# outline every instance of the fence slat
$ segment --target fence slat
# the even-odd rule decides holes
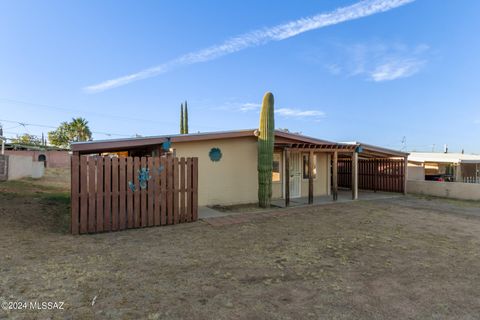
[[[154,225],[156,226],[160,225],[160,209],[161,211],[160,204],[160,179],[161,169],[160,158],[156,157],[153,160],[153,164],[154,170],[153,174],[154,178],[154,190],[153,194],[154,200]]]
[[[87,183],[88,179],[88,169],[87,156],[82,156],[80,159],[80,190],[80,233],[88,233],[88,187]]]
[[[127,227],[129,228],[133,228],[134,226],[134,213],[133,196],[133,192],[132,187],[134,182],[133,175],[133,161],[132,157],[127,157],[127,168],[126,166],[127,172],[127,223]]]
[[[175,157],[174,159],[173,157],[173,214],[174,218],[173,223],[178,225],[179,221],[179,169],[179,159]]]
[[[192,212],[192,195],[193,191],[192,180],[192,159],[188,157],[187,162],[187,194],[186,192],[187,200],[187,222],[193,221],[192,220],[193,216]]]
[[[118,175],[119,167],[118,162],[118,158],[114,157],[112,160],[111,170],[112,172],[112,226],[112,230],[114,231],[118,230],[119,222],[119,215],[118,208],[119,202],[118,195],[119,197]]]
[[[185,159],[186,158],[182,157],[179,162],[180,168],[180,222],[184,222],[186,221],[185,200],[185,192],[186,194],[185,185]]]
[[[134,227],[136,228],[140,227],[140,191],[138,175],[140,167],[140,160],[138,157],[134,157],[134,171],[133,169],[134,185],[135,189],[134,196]]]
[[[103,214],[104,210],[103,202],[104,192],[103,193],[104,181],[103,171],[104,167],[104,161],[103,157],[97,157],[96,169],[97,173],[97,179],[96,202],[96,232],[102,232],[104,228],[104,218]]]
[[[96,231],[96,226],[95,228],[96,220],[96,213],[95,215],[96,207],[96,199],[95,195],[96,191],[96,178],[95,180],[96,172],[96,164],[95,157],[88,157],[88,187],[88,232],[92,233]]]
[[[112,223],[111,200],[111,157],[105,157],[104,160],[104,231],[111,231]]]
[[[153,226],[154,224],[154,195],[153,195],[155,183],[155,177],[154,170],[153,159],[154,158],[150,157],[147,160],[147,166],[149,171],[150,179],[148,182],[147,196],[148,196],[147,202],[148,222],[148,226]]]
[[[79,178],[79,174],[80,170],[79,165],[79,156],[75,155],[72,155],[71,160],[71,233],[75,235],[79,233],[79,206],[80,202],[79,183],[80,183]]]
[[[141,226],[146,228],[147,224],[147,192],[145,188],[140,187],[141,199],[141,212],[140,217],[141,215]],[[141,157],[141,170],[146,168],[146,157]]]
[[[198,158],[194,157],[196,158],[193,158],[193,168],[192,172],[193,178],[192,176],[193,191],[192,202],[193,217],[193,221],[196,221],[198,217]]]
[[[126,227],[126,184],[127,186],[126,179],[126,158],[124,157],[120,157],[119,160],[119,230],[124,230]]]
[[[173,164],[172,158],[171,156],[167,156],[167,180],[166,178],[167,184],[167,224],[173,224],[173,172],[172,168]]]
[[[162,157],[160,161],[161,165],[163,169],[161,172],[160,178],[161,198],[161,208],[160,217],[161,225],[165,225],[167,221],[167,194],[166,190],[167,176],[168,164],[165,157]]]

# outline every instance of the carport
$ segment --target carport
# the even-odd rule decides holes
[[[344,190],[349,189],[351,193],[351,199],[356,201],[359,197],[359,190],[366,190],[374,192],[385,192],[406,193],[406,173],[408,153],[375,146],[359,142],[337,143],[290,133],[286,134],[276,131],[275,150],[283,152],[285,181],[283,186],[285,206],[290,206],[291,198],[291,178],[294,176],[290,174],[292,156],[296,154],[308,154],[308,195],[306,203],[314,204],[314,193],[313,160],[316,154],[322,153],[328,155],[330,160],[330,175],[329,179],[331,190],[331,195],[334,201],[338,201],[339,189]]]

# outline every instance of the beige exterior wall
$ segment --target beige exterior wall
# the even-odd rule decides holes
[[[275,154],[279,156],[280,162],[279,166],[280,168],[280,181],[273,181],[272,184],[272,198],[274,199],[278,199],[282,198],[283,194],[282,187],[283,189],[284,171],[284,165],[283,152],[275,152]]]
[[[246,137],[244,138],[226,139],[173,143],[172,146],[175,150],[177,157],[198,157],[199,165],[199,182],[198,200],[200,206],[211,205],[225,205],[247,203],[254,203],[258,201],[257,194],[258,187],[257,174],[257,145],[255,137]],[[216,162],[212,162],[209,157],[210,150],[215,147],[222,151],[222,157],[220,161]]]
[[[282,194],[283,194],[282,190],[283,186],[281,182],[273,182],[272,185],[272,198],[274,199],[278,199],[282,198]]]
[[[412,181],[410,179],[407,183],[407,189],[408,193],[417,194],[428,195],[451,198],[467,200],[480,200],[480,184],[453,182],[422,181]]]
[[[330,193],[330,178],[331,174],[330,169],[330,155],[325,153],[316,153],[317,161],[317,175],[314,181],[314,196],[329,195]],[[282,168],[281,177],[279,182],[273,182],[272,187],[272,198],[277,199],[282,198],[283,194],[282,190],[283,186],[284,174],[283,154],[280,158],[280,168]],[[301,197],[308,197],[308,179],[302,179],[301,188]]]
[[[214,205],[224,205],[254,203],[258,202],[257,159],[257,143],[254,137],[242,138],[172,143],[172,147],[175,151],[177,157],[199,157],[199,206]],[[314,195],[317,196],[330,194],[330,155],[319,153],[317,157],[317,176],[314,180]],[[282,198],[282,193],[284,174],[283,154],[279,152],[280,156],[280,166],[281,170],[280,181],[272,183],[272,199]],[[215,147],[222,151],[222,159],[218,162],[212,162],[209,157],[210,150]],[[302,179],[301,191],[302,197],[308,196],[308,179]]]
[[[315,197],[316,196],[326,195],[330,194],[330,178],[329,180],[330,174],[330,163],[328,154],[321,153],[316,154],[317,158],[317,174],[314,180],[313,192]],[[308,197],[309,186],[308,183],[308,179],[302,179],[301,194],[302,197]]]
[[[407,169],[407,179],[410,180],[424,181],[425,179],[425,170],[422,164],[417,164],[409,163]]]

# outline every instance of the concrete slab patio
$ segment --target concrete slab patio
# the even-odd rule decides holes
[[[338,197],[337,202],[333,200],[331,195],[320,196],[314,197],[313,202],[314,205],[325,204],[338,203],[342,203],[354,201],[352,199],[352,195],[351,190],[338,190]],[[365,190],[360,190],[358,200],[376,200],[394,198],[399,197],[403,197],[403,194],[398,193],[386,192],[377,192]],[[299,198],[290,198],[290,207],[308,205],[308,197],[303,197]],[[273,201],[272,200],[272,204],[279,207],[285,207],[285,199],[277,199]]]
[[[267,209],[261,209],[245,212],[240,209],[238,211],[234,210],[224,211],[216,210],[210,207],[199,207],[199,219],[206,220],[210,225],[218,226],[228,224],[242,223],[254,219],[272,216],[280,216],[284,215],[280,209],[286,209],[284,199],[278,199],[272,201],[273,208]],[[314,197],[313,205],[323,205],[339,203],[346,203],[361,200],[371,201],[372,200],[380,200],[403,197],[403,195],[398,193],[379,192],[363,191],[359,193],[359,200],[351,200],[351,191],[347,190],[339,190],[337,201],[333,201],[332,196],[324,196]],[[296,207],[309,206],[307,197],[303,197],[301,198],[295,198],[290,200],[290,207]]]

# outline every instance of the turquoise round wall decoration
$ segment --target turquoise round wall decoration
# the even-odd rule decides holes
[[[212,148],[209,153],[210,160],[214,162],[220,161],[221,157],[222,159],[222,154],[220,149],[218,148]]]
[[[162,144],[162,149],[165,151],[169,151],[169,150],[171,146],[171,139],[169,136]]]

